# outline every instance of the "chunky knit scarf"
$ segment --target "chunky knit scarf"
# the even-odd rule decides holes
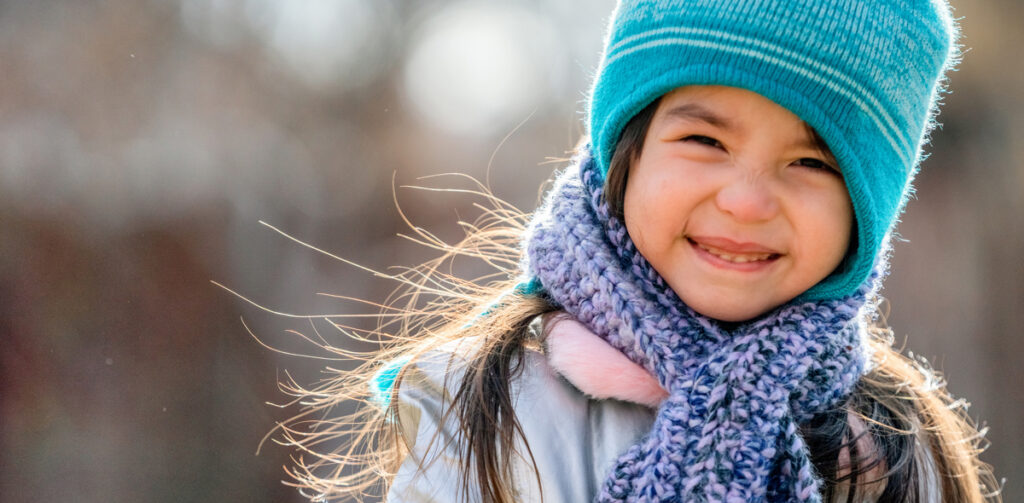
[[[863,338],[866,301],[876,283],[877,273],[852,296],[836,300],[787,305],[737,328],[728,329],[686,307],[636,249],[621,221],[611,215],[603,198],[603,182],[590,155],[583,155],[558,178],[546,201],[532,221],[526,239],[525,273],[532,278],[532,289],[542,290],[556,303],[635,362],[650,371],[671,395],[661,403],[651,432],[620,456],[608,474],[596,501],[680,501],[684,502],[821,501],[819,481],[797,426],[815,414],[840,405],[865,370],[867,355]]]

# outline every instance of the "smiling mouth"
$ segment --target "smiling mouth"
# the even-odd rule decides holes
[[[727,262],[738,264],[742,264],[772,261],[781,255],[777,253],[739,253],[732,251],[728,251],[700,242],[698,242],[688,237],[687,239],[691,244],[716,257]]]

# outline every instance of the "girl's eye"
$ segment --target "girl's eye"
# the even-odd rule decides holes
[[[683,137],[683,141],[692,141],[709,146],[721,149],[722,145],[719,141],[709,137],[700,135],[692,135],[684,138]]]
[[[797,161],[799,165],[810,168],[814,170],[819,170],[838,175],[840,174],[839,170],[834,167],[833,166],[818,159],[810,158],[802,158]]]

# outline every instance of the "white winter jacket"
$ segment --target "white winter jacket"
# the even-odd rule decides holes
[[[565,503],[593,501],[615,459],[651,429],[659,401],[667,395],[652,376],[571,318],[551,325],[542,350],[524,349],[521,376],[510,384],[514,410],[540,473],[540,486],[521,440],[516,447],[526,458],[513,456],[516,501],[529,502]],[[442,425],[443,410],[448,407],[461,379],[460,364],[471,354],[473,342],[466,340],[438,351],[408,366],[398,396],[399,419],[412,450],[394,479],[386,500],[390,503],[462,502],[460,484],[465,476],[460,470],[459,453],[451,439],[458,430],[454,414]],[[931,495],[921,501],[940,501],[934,474],[929,469],[923,476],[922,490]],[[873,495],[857,501],[874,501],[882,487]],[[542,333],[539,322],[531,326],[535,334]],[[845,501],[845,493],[834,500]]]

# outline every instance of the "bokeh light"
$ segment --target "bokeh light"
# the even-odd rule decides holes
[[[565,78],[559,51],[549,49],[555,38],[548,23],[529,10],[505,4],[470,2],[447,7],[425,23],[410,43],[410,52],[404,69],[403,87],[407,97],[423,120],[453,134],[475,137],[485,137],[507,130],[510,126],[524,119],[534,110],[545,103],[545,97],[553,90],[559,90]]]
[[[390,40],[388,27],[394,22],[389,15],[388,3],[371,0],[303,0],[299,1],[247,0],[247,15],[275,58],[306,83],[319,89],[336,85],[345,88],[359,87],[373,81],[385,67],[385,56]]]

